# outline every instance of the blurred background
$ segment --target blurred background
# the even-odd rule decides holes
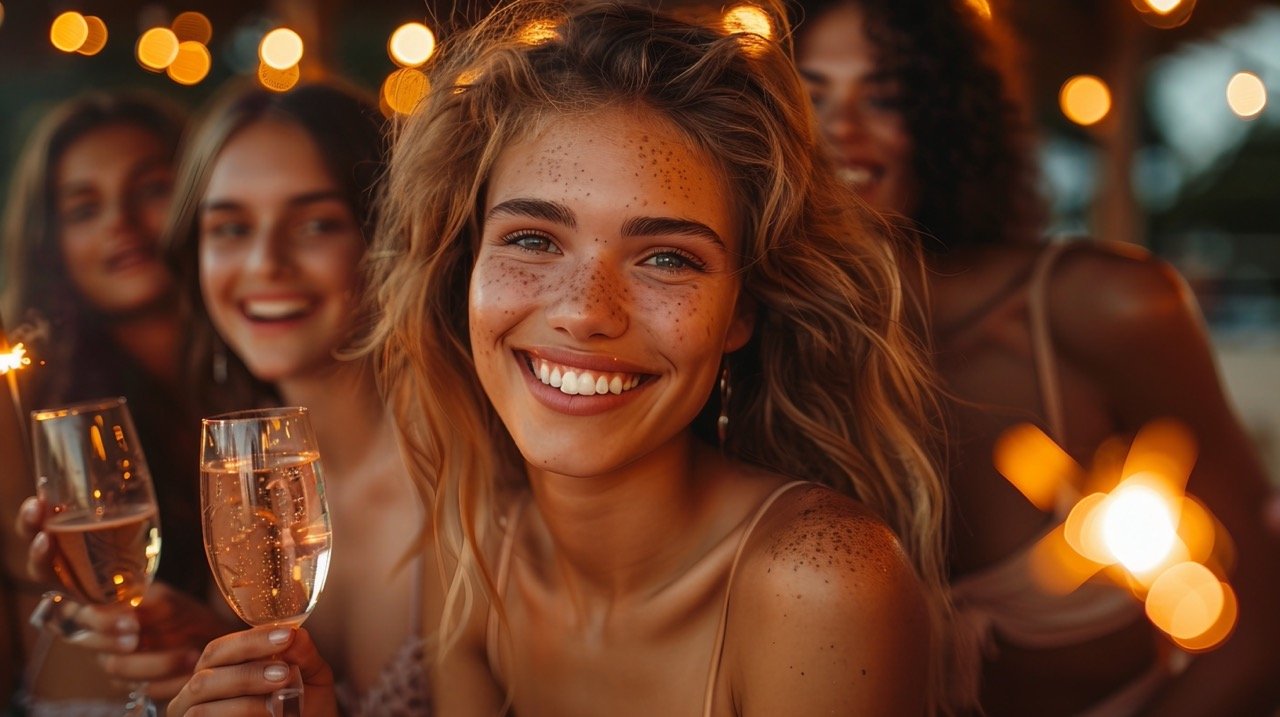
[[[1054,208],[1053,231],[1142,244],[1173,263],[1193,285],[1212,332],[1225,382],[1267,461],[1272,479],[1280,482],[1280,0],[969,0],[976,10],[1009,26],[1021,44],[1023,78],[1040,132],[1044,188]],[[282,91],[308,76],[339,74],[379,95],[387,115],[411,107],[427,85],[413,67],[423,61],[431,43],[426,33],[405,23],[423,23],[441,38],[483,11],[488,0],[362,0],[193,0],[148,3],[135,0],[0,0],[0,191],[6,189],[14,158],[35,121],[55,102],[90,87],[141,87],[162,93],[194,109],[227,79],[244,74]]]

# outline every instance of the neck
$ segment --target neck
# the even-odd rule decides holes
[[[179,363],[179,347],[181,328],[178,314],[172,310],[154,310],[111,322],[108,331],[113,341],[149,374],[167,386],[178,385]]]
[[[302,377],[292,378],[276,384],[284,404],[308,407],[327,471],[332,474],[344,475],[359,470],[371,448],[384,448],[379,440],[392,434],[382,429],[387,419],[377,389],[371,365],[365,360],[337,361]]]
[[[610,600],[623,595],[649,594],[683,574],[701,554],[698,546],[707,532],[697,528],[709,490],[709,460],[719,459],[715,452],[700,445],[687,430],[649,455],[611,474],[586,477],[569,477],[529,468],[530,483],[540,518],[553,545],[554,561],[570,590],[583,597]]]

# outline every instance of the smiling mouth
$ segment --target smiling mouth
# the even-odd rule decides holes
[[[856,190],[865,189],[871,186],[879,180],[882,172],[865,165],[839,167],[836,173],[841,182]]]
[[[525,353],[520,353],[526,366],[532,376],[543,384],[557,389],[567,395],[587,396],[609,394],[619,395],[640,386],[655,376],[647,374],[595,371],[548,361]]]
[[[279,322],[292,320],[300,318],[310,313],[314,306],[314,302],[308,299],[300,298],[291,299],[262,299],[244,300],[241,304],[242,313],[250,320],[257,322]]]
[[[150,262],[156,258],[156,251],[143,247],[138,247],[125,250],[113,255],[107,260],[106,264],[108,271],[115,271]]]

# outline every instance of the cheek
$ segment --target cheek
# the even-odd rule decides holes
[[[668,287],[640,292],[635,305],[637,315],[644,317],[651,333],[663,335],[674,352],[687,356],[720,355],[723,351],[723,340],[733,316],[732,312],[737,287],[727,282],[723,285],[692,284],[675,289]]]
[[[474,351],[486,351],[490,341],[500,336],[538,303],[554,283],[544,273],[533,270],[517,262],[482,256],[477,262],[471,277],[469,292],[469,316]]]

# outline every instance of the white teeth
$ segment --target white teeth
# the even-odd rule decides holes
[[[872,170],[866,167],[858,166],[856,167],[842,167],[837,170],[837,175],[840,180],[851,187],[857,188],[870,184],[874,177]]]
[[[244,302],[244,312],[252,318],[272,320],[288,317],[304,313],[310,308],[311,302],[305,299],[283,299],[279,300],[253,300]]]
[[[531,357],[530,362],[531,370],[542,383],[558,389],[567,395],[581,395],[586,396],[612,394],[618,395],[639,385],[641,377],[637,375],[621,374],[596,374],[590,371],[565,368]]]

